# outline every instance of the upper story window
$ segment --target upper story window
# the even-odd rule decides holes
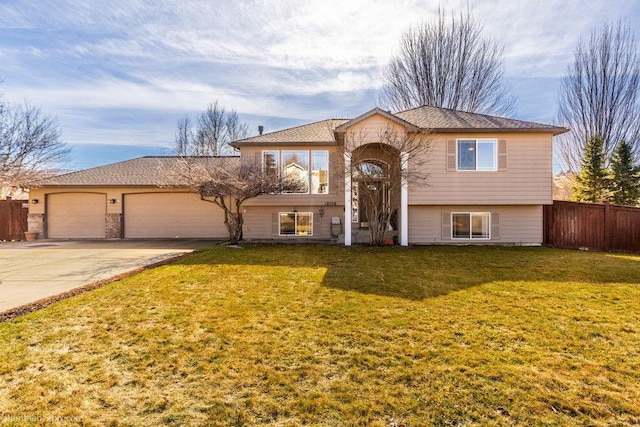
[[[469,139],[467,140],[457,140],[457,170],[464,171],[497,171],[497,140],[493,139]]]
[[[279,174],[279,151],[275,150],[273,151],[263,151],[262,162],[264,172],[271,174]]]
[[[263,169],[267,172],[276,173],[283,178],[284,186],[281,193],[310,194],[328,194],[329,190],[329,153],[325,150],[269,150],[262,152],[262,159]]]
[[[285,186],[282,190],[283,193],[309,193],[309,151],[282,151],[282,176]]]
[[[311,188],[311,194],[328,194],[329,164],[329,155],[328,151],[315,151],[312,152]]]

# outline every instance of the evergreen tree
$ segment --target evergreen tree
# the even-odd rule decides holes
[[[581,164],[581,172],[575,176],[574,197],[575,201],[582,202],[601,203],[608,199],[609,180],[607,171],[605,167],[605,161],[604,142],[602,138],[598,136],[593,136],[586,143]]]
[[[623,140],[617,146],[611,161],[610,170],[611,168],[611,180],[610,184],[611,198],[612,203],[620,205],[624,205],[635,206],[640,198],[640,165],[636,165],[636,160],[633,154],[631,145]]]

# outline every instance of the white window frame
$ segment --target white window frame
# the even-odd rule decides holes
[[[263,173],[266,172],[265,155],[268,154],[275,154],[275,167],[276,173],[279,178],[280,174],[280,150],[262,150],[262,169]]]
[[[313,212],[278,212],[278,235],[285,237],[313,237]],[[283,215],[294,215],[294,234],[282,234],[282,224],[281,220]],[[301,215],[309,216],[309,225],[310,231],[306,234],[298,234],[298,216]]]
[[[292,149],[283,150],[274,149],[270,150],[262,150],[262,155],[261,159],[263,173],[266,169],[265,166],[265,154],[275,154],[277,173],[279,178],[283,176],[283,171],[284,165],[283,163],[284,153],[297,152],[307,152],[308,156],[307,181],[307,192],[289,192],[281,191],[277,194],[288,195],[302,195],[325,196],[329,194],[331,170],[330,163],[330,154],[329,150],[306,150],[302,149],[298,150]],[[313,157],[314,153],[326,153],[327,165],[327,183],[325,192],[313,192]]]
[[[466,139],[456,139],[456,171],[465,172],[494,172],[498,170],[498,140],[494,138],[470,138]],[[460,153],[460,142],[474,142],[475,146],[474,150],[475,154],[475,169],[460,169],[459,165]],[[479,150],[477,145],[491,143],[493,146],[493,164],[492,168],[479,168]]]
[[[328,150],[310,150],[310,171],[309,175],[310,179],[309,187],[311,195],[325,195],[329,194],[330,182],[330,155]],[[325,192],[314,192],[313,185],[313,174],[314,170],[313,167],[314,157],[314,153],[324,153],[326,156],[326,190]]]
[[[491,212],[451,212],[450,222],[451,232],[451,240],[472,240],[476,241],[481,240],[488,241],[486,240],[491,240],[491,224],[492,219],[491,216]],[[459,237],[454,235],[454,215],[469,215],[469,237]],[[487,230],[487,237],[473,237],[473,219],[474,215],[477,216],[486,216],[487,220],[486,228]]]

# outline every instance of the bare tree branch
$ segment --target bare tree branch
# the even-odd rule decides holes
[[[605,157],[605,166],[609,163],[612,154],[619,141],[626,140],[631,144],[635,155],[640,154],[640,56],[633,31],[624,22],[620,21],[615,25],[605,24],[601,30],[592,32],[588,41],[581,40],[576,48],[574,62],[568,68],[567,76],[563,79],[558,102],[558,121],[572,131],[560,137],[558,143],[558,160],[563,169],[578,171],[586,143],[594,136],[602,137]]]
[[[243,206],[245,201],[260,195],[277,193],[283,188],[293,188],[301,183],[264,169],[261,160],[235,156],[219,157],[195,156],[181,156],[172,171],[173,177],[172,181],[181,183],[193,192],[198,194],[202,200],[213,203],[222,209],[224,213],[224,223],[229,233],[230,241],[234,244],[241,240],[244,221]]]
[[[503,48],[493,40],[482,37],[483,27],[475,22],[470,9],[456,17],[452,12],[448,20],[446,12],[441,9],[436,22],[423,22],[404,33],[400,41],[399,53],[393,57],[383,73],[384,84],[380,99],[381,104],[386,108],[398,111],[427,105],[481,113],[507,115],[513,113],[515,101],[503,79],[502,56]]]
[[[245,138],[249,135],[248,126],[240,121],[237,114],[234,110],[228,111],[216,101],[208,105],[206,110],[197,117],[196,129],[193,131],[193,123],[188,115],[179,121],[176,133],[174,149],[177,154],[183,156],[218,156],[235,154],[235,150],[228,144],[233,141]]]
[[[68,160],[70,151],[61,140],[61,132],[58,122],[51,116],[42,114],[40,108],[25,103],[24,105],[5,105],[0,108],[0,185],[14,191],[27,188],[32,181],[44,177],[48,174],[52,174]]]

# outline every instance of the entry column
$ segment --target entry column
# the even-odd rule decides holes
[[[345,152],[344,156],[345,170],[345,189],[344,193],[345,197],[344,232],[344,242],[345,246],[351,246],[352,242],[351,226],[352,226],[351,218],[352,208],[352,200],[351,167],[351,160],[350,153]]]
[[[400,242],[401,246],[408,246],[408,184],[407,180],[408,166],[408,153],[402,151],[401,156],[401,189],[400,200],[401,204],[400,211]]]

